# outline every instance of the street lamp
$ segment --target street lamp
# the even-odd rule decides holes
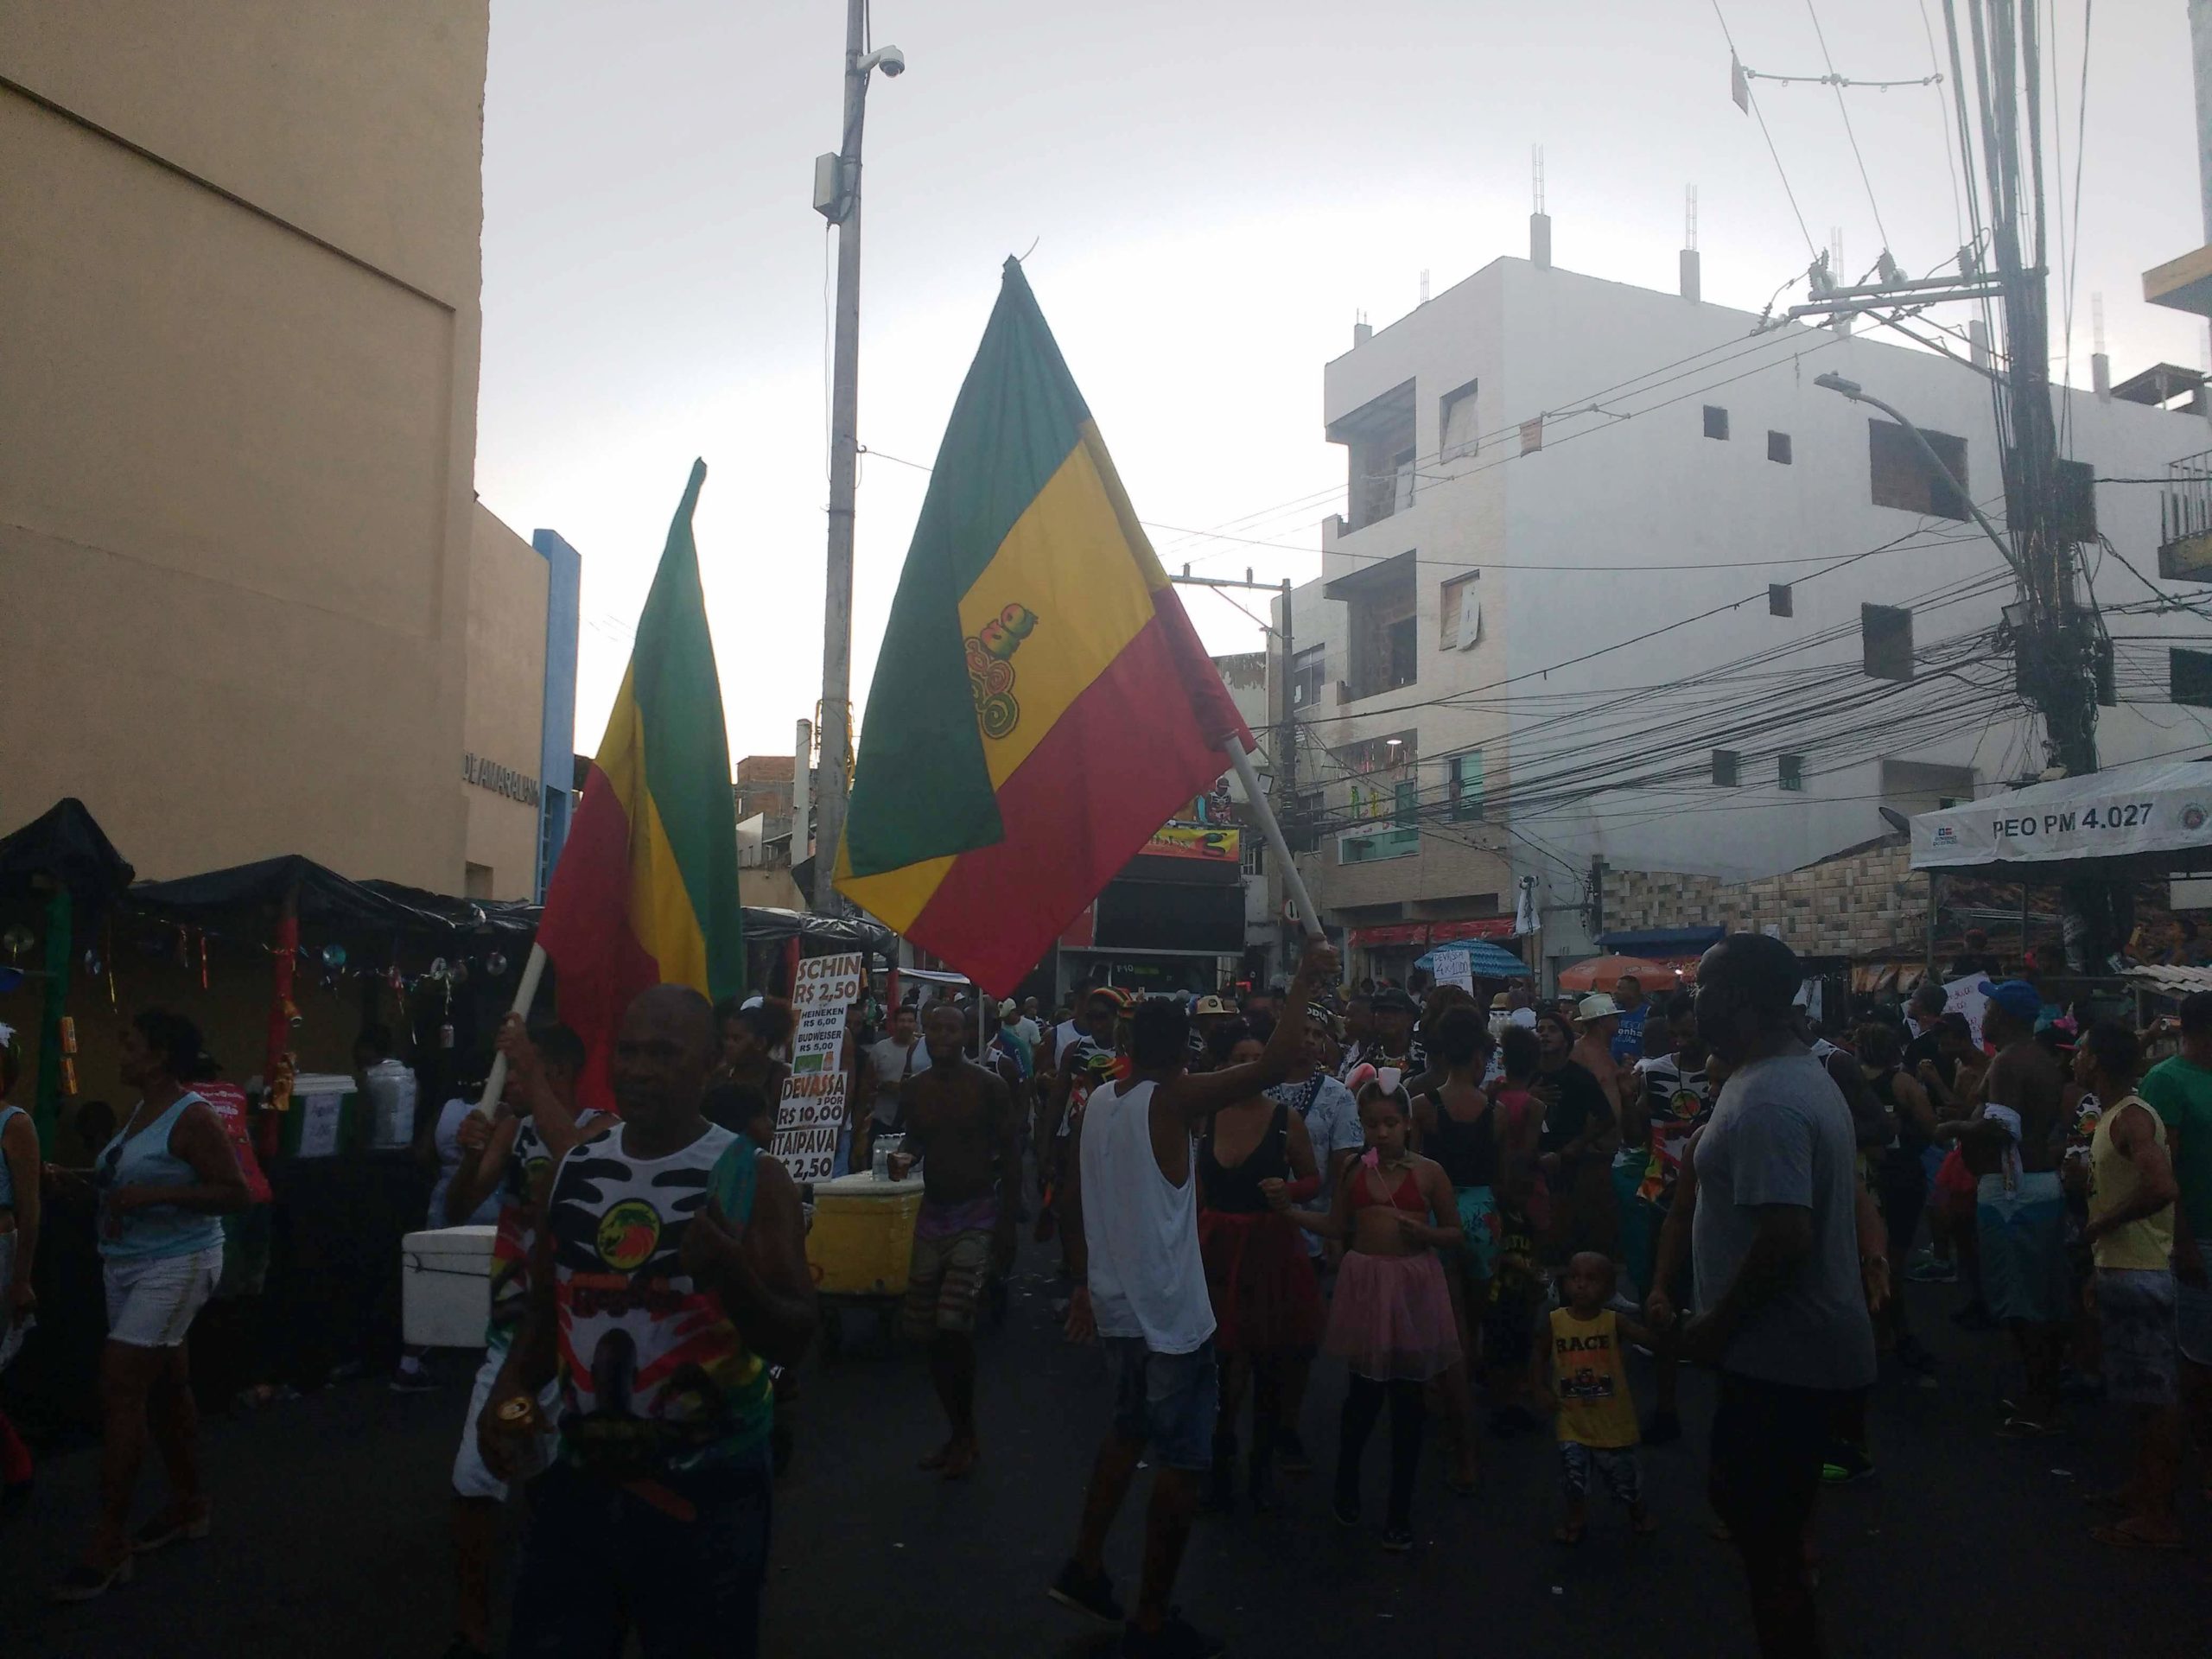
[[[861,160],[866,94],[870,73],[879,70],[889,79],[905,73],[906,56],[896,45],[865,51],[867,0],[849,0],[841,149],[816,160],[814,207],[838,228],[837,287],[835,323],[822,702],[819,713],[821,771],[817,798],[812,905],[817,913],[837,914],[842,907],[834,886],[836,856],[843,832],[851,750],[850,661],[855,512],[857,465],[857,363],[861,233]],[[804,825],[795,829],[795,840],[804,844]]]
[[[1919,428],[1890,404],[1867,394],[1861,385],[1830,371],[1816,377],[1814,385],[1837,392],[1853,402],[1865,404],[1883,412],[1906,432],[1936,475],[1945,480],[2018,577],[2025,582],[2026,574],[2008,542],[2001,536],[1930,444]]]

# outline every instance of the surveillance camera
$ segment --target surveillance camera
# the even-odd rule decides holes
[[[904,73],[907,64],[903,53],[896,45],[885,47],[874,54],[878,67],[885,76],[893,79]]]

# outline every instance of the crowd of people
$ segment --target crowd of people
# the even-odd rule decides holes
[[[2180,1548],[2176,1495],[2191,1443],[2212,1456],[2212,994],[2151,1028],[2045,1000],[2037,976],[1986,982],[1975,1026],[1936,983],[1828,1037],[1810,1028],[1797,960],[1775,938],[1736,935],[1700,963],[1694,995],[1637,985],[1548,1004],[1519,982],[1483,1003],[1462,988],[1340,987],[1334,953],[1317,945],[1287,987],[1168,998],[1085,986],[1055,1022],[1032,1003],[856,1006],[844,1055],[853,1108],[839,1166],[922,1179],[903,1316],[946,1420],[920,1467],[958,1482],[983,1459],[976,1339],[978,1306],[1010,1268],[1021,1223],[1061,1245],[1068,1338],[1103,1345],[1114,1380],[1110,1411],[1053,1599],[1122,1627],[1122,1652],[1185,1656],[1224,1650],[1178,1612],[1172,1592],[1195,1517],[1287,1504],[1278,1477],[1313,1473],[1306,1397],[1317,1362],[1343,1366],[1326,1508],[1347,1529],[1367,1514],[1366,1451],[1389,1417],[1380,1547],[1414,1548],[1413,1503],[1432,1415],[1441,1421],[1446,1489],[1474,1493],[1484,1443],[1549,1427],[1558,1451],[1557,1543],[1580,1543],[1601,1486],[1639,1538],[1667,1522],[1646,1501],[1640,1448],[1681,1436],[1676,1384],[1685,1362],[1717,1373],[1707,1465],[1711,1523],[1739,1550],[1763,1652],[1818,1651],[1808,1532],[1820,1489],[1874,1471],[1866,1406],[1882,1353],[1912,1382],[1941,1387],[1938,1363],[1906,1320],[1897,1281],[1963,1281],[1962,1325],[2005,1332],[2020,1377],[1992,1430],[2041,1440],[2093,1402],[2128,1413],[2132,1462],[2089,1535],[2114,1549]],[[490,1112],[454,1112],[431,1221],[494,1225],[490,1324],[452,1470],[456,1659],[490,1652],[499,1506],[526,1479],[531,1519],[516,1577],[509,1651],[536,1656],[612,1652],[633,1628],[651,1652],[750,1652],[767,1558],[779,1382],[816,1332],[802,1192],[771,1153],[792,1019],[774,998],[721,1007],[665,986],[638,999],[610,1058],[615,1111],[579,1109],[582,1044],[555,1021],[501,1028],[509,1082]],[[82,1186],[97,1198],[108,1307],[99,1522],[55,1595],[84,1599],[128,1580],[136,1554],[209,1532],[184,1342],[197,1314],[249,1258],[233,1219],[268,1196],[243,1119],[188,1020],[149,1008],[124,1030],[124,1077],[141,1096],[85,1170],[41,1166],[21,1109],[0,1103],[0,1364],[29,1323],[41,1192]],[[1149,1463],[1142,1567],[1126,1605],[1105,1559],[1110,1526]],[[168,1500],[133,1531],[133,1492],[149,1445],[168,1474]],[[0,1476],[12,1480],[20,1447],[0,1423]],[[0,1044],[0,1103],[14,1082],[11,1044]]]

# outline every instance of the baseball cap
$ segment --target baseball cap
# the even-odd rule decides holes
[[[1597,993],[1583,998],[1577,1007],[1577,1015],[1580,1020],[1586,1021],[1618,1014],[1621,1011],[1612,997],[1609,994]]]
[[[1192,1012],[1198,1016],[1231,1014],[1235,1010],[1218,995],[1209,994],[1199,999]]]
[[[1388,1011],[1401,1012],[1411,1014],[1419,1013],[1418,1007],[1409,993],[1399,987],[1389,987],[1375,993],[1370,1001],[1370,1008],[1376,1012]]]
[[[2024,981],[2014,979],[1995,983],[1984,979],[1978,988],[1981,994],[2015,1020],[2031,1027],[2040,1013],[2043,1003],[2041,994],[2035,987]]]

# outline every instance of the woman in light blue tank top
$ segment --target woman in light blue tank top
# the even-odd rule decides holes
[[[161,1009],[139,1012],[122,1033],[122,1077],[143,1096],[90,1171],[72,1173],[96,1192],[110,1332],[100,1367],[104,1427],[102,1510],[89,1549],[54,1587],[57,1599],[86,1600],[130,1578],[133,1554],[208,1531],[208,1505],[200,1489],[195,1446],[197,1427],[183,1340],[194,1317],[211,1294],[222,1262],[221,1213],[245,1207],[250,1194],[222,1125],[207,1103],[181,1083],[201,1058],[201,1035],[190,1021]],[[149,1413],[156,1414],[172,1500],[134,1536],[126,1532],[131,1495],[149,1436]]]

